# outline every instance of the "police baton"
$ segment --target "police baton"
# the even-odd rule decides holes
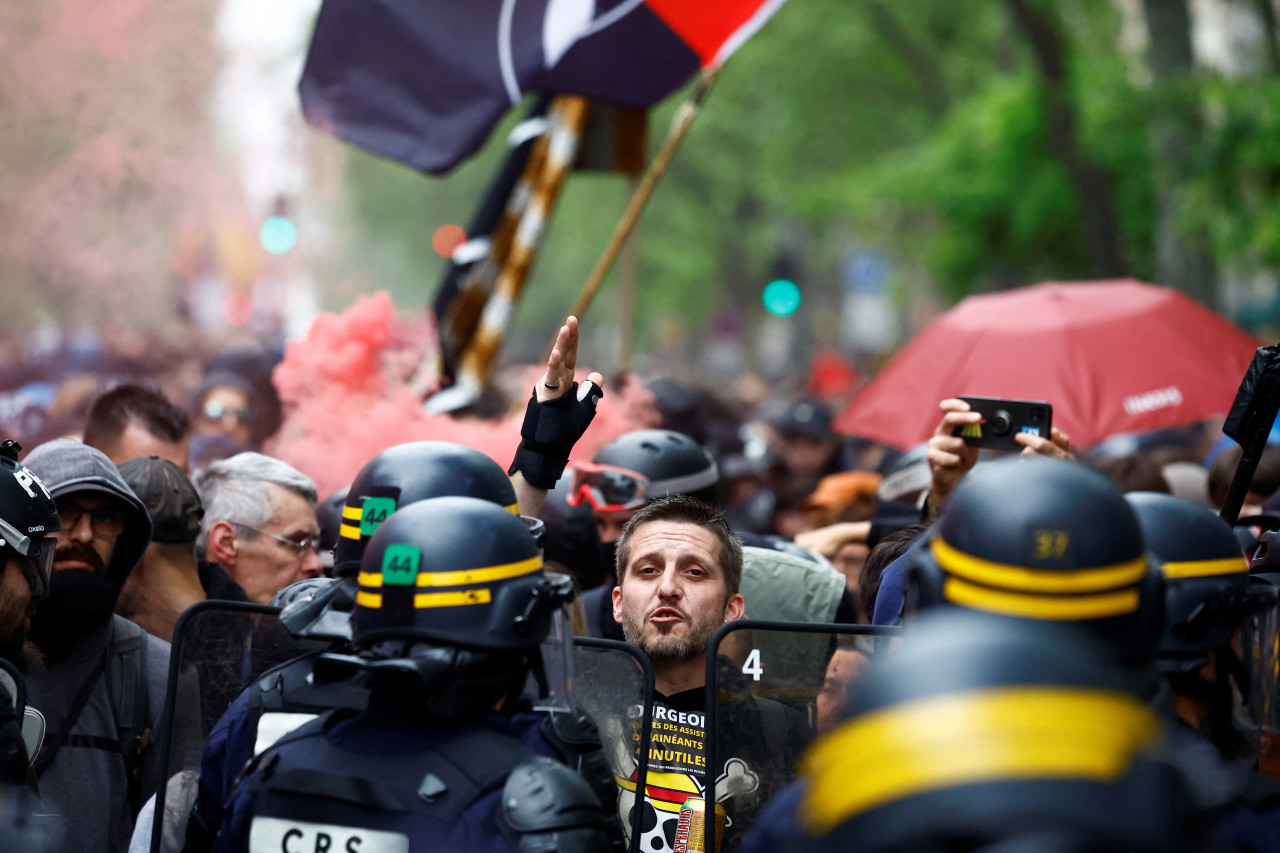
[[[1242,447],[1243,453],[1232,482],[1228,496],[1220,512],[1220,517],[1233,526],[1238,519],[1240,511],[1280,407],[1280,344],[1258,348],[1242,381],[1223,428],[1223,433],[1234,440]]]

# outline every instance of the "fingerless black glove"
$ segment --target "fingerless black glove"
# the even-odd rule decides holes
[[[568,393],[544,403],[538,403],[535,392],[529,401],[521,430],[522,440],[508,473],[520,472],[533,487],[549,490],[554,487],[567,465],[569,454],[576,442],[584,433],[596,414],[596,406],[604,391],[591,382],[580,383],[574,382]]]

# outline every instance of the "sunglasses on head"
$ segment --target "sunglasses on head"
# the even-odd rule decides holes
[[[587,463],[578,463],[570,468],[569,494],[566,502],[571,506],[577,506],[586,501],[597,511],[615,511],[638,508],[646,502],[650,483],[649,479],[634,471],[607,465]]]

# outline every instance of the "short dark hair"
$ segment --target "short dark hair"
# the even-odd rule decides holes
[[[712,506],[688,495],[676,494],[659,499],[642,507],[625,524],[617,542],[616,559],[618,582],[620,586],[629,556],[632,537],[640,525],[661,521],[692,524],[712,532],[720,543],[720,567],[726,581],[726,594],[730,596],[739,593],[743,563],[743,548],[741,540],[732,530],[722,514]]]
[[[104,393],[95,400],[89,410],[82,440],[88,446],[103,449],[118,440],[130,423],[135,423],[165,442],[176,443],[186,438],[191,427],[187,414],[158,391],[138,385],[124,384]]]
[[[859,577],[859,600],[863,611],[870,620],[874,612],[875,603],[881,583],[883,572],[887,566],[907,552],[915,541],[928,530],[932,522],[922,522],[897,530],[884,537],[868,554]]]

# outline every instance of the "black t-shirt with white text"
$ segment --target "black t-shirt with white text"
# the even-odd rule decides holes
[[[794,776],[796,762],[813,734],[803,713],[767,699],[751,696],[734,667],[721,657],[722,689],[717,709],[715,789],[727,815],[721,850],[734,850],[765,803]],[[706,798],[706,728],[705,689],[697,688],[669,696],[655,695],[652,718],[645,795],[638,806],[643,809],[640,853],[666,853],[673,849],[680,808],[689,797]],[[632,808],[636,806],[636,772],[629,779],[619,778],[621,817],[629,829]],[[639,741],[639,720],[632,720],[631,739]]]

